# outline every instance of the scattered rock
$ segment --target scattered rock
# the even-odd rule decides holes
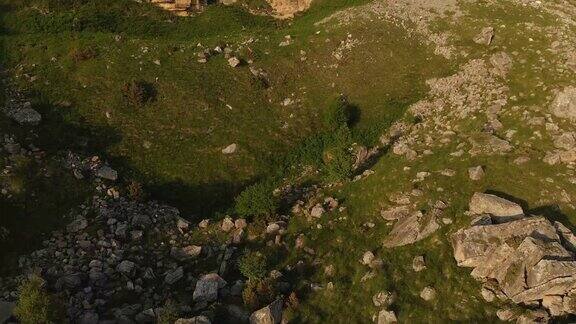
[[[239,146],[235,143],[228,145],[226,148],[222,149],[222,153],[225,154],[232,154],[236,152],[238,147]]]
[[[426,269],[426,266],[424,256],[416,256],[413,260],[412,267],[415,272],[419,272]]]
[[[468,169],[469,178],[474,181],[478,181],[482,179],[483,178],[485,174],[484,170],[482,166],[475,166],[477,167],[472,167]]]
[[[193,295],[193,300],[196,302],[209,302],[216,301],[218,297],[218,290],[226,285],[226,281],[216,274],[207,274],[202,277],[197,283]]]
[[[372,299],[374,306],[378,307],[382,307],[386,308],[393,304],[396,298],[396,294],[386,291],[381,291],[374,295]]]
[[[283,302],[280,298],[275,301],[267,306],[252,313],[250,317],[250,324],[277,324],[281,323],[283,310]]]
[[[382,310],[378,313],[377,324],[386,324],[397,323],[398,321],[396,315],[393,311],[383,310]]]
[[[112,181],[116,181],[118,177],[118,175],[117,171],[108,166],[104,165],[105,166],[101,166],[96,172],[95,175],[100,178]]]
[[[392,230],[384,240],[383,246],[388,247],[394,247],[407,245],[421,240],[431,235],[440,228],[440,226],[434,213],[421,214],[423,213],[419,211],[409,216],[397,221]]]
[[[241,63],[240,59],[239,59],[236,57],[230,57],[228,60],[229,65],[232,67],[238,67]]]
[[[478,35],[474,37],[474,42],[478,44],[485,45],[489,45],[491,44],[494,37],[494,28],[492,27],[484,27]]]
[[[420,294],[420,297],[426,301],[430,301],[435,299],[437,294],[435,289],[432,287],[428,286],[423,289]]]

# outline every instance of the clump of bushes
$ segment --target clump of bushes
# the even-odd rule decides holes
[[[155,99],[156,92],[152,84],[142,80],[135,80],[125,83],[122,87],[122,92],[124,97],[130,105],[139,107],[151,102]]]
[[[64,323],[64,312],[63,305],[52,295],[46,290],[44,280],[38,276],[34,275],[22,284],[19,288],[19,298],[13,313],[22,324],[35,324],[40,323],[49,324]]]
[[[277,210],[278,206],[277,198],[273,196],[274,184],[272,181],[261,181],[245,189],[235,200],[235,209],[238,214],[242,216],[254,216],[258,217],[272,215]]]
[[[253,310],[259,309],[265,305],[269,304],[275,299],[276,295],[276,291],[274,287],[274,283],[273,279],[266,279],[255,281],[249,280],[246,286],[243,291],[242,295],[244,304],[250,309]]]

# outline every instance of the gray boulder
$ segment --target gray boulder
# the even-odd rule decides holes
[[[266,307],[265,307],[254,312],[250,317],[250,324],[277,324],[281,323],[283,310],[283,303],[282,299],[278,299]]]
[[[491,194],[479,193],[475,193],[472,198],[469,206],[470,212],[477,215],[484,214],[489,214],[492,216],[492,220],[496,223],[500,223],[524,217],[524,213],[521,207],[517,204]]]
[[[196,284],[195,289],[193,293],[193,300],[196,302],[212,302],[217,300],[218,296],[218,290],[222,288],[226,285],[226,281],[217,274],[207,274],[202,277]]]
[[[419,211],[409,216],[397,221],[392,230],[384,240],[383,245],[386,247],[396,247],[411,244],[426,238],[431,235],[440,228],[440,226],[436,218],[436,214],[432,212],[425,214]]]

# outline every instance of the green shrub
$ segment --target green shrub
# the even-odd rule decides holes
[[[353,158],[350,152],[346,148],[336,147],[325,151],[324,156],[323,176],[326,181],[331,182],[338,181],[346,179],[350,177],[352,173],[353,162]]]
[[[59,303],[56,298],[47,292],[44,286],[44,280],[37,276],[32,276],[19,287],[19,298],[15,309],[14,310],[14,314],[22,324],[33,324],[42,323],[47,324],[64,322],[64,313],[62,304]]]
[[[155,98],[155,91],[152,84],[142,80],[136,80],[124,84],[122,88],[122,93],[125,98],[131,105],[136,106],[142,106],[154,100]]]
[[[278,206],[277,200],[273,195],[274,186],[272,181],[263,181],[250,186],[243,191],[235,200],[235,209],[238,214],[244,216],[264,216],[273,214],[277,210]]]
[[[179,311],[177,306],[176,303],[171,300],[168,300],[165,304],[161,311],[159,313],[157,321],[158,324],[173,324],[179,317]]]
[[[342,127],[348,127],[351,120],[352,107],[351,106],[345,97],[340,97],[336,102],[328,107],[323,113],[323,120],[325,127],[329,130],[334,130],[338,129]]]
[[[250,281],[249,280],[247,284],[242,293],[243,301],[246,306],[251,310],[255,310],[260,308],[270,303],[275,299],[276,295],[276,289],[274,288],[275,282],[271,279],[265,279],[267,280]]]
[[[241,273],[251,281],[259,281],[265,278],[267,274],[267,260],[266,256],[259,252],[247,252],[238,261],[239,265],[239,269]]]

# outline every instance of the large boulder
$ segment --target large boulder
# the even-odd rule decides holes
[[[383,245],[386,247],[396,247],[411,244],[426,238],[431,235],[440,228],[435,211],[424,214],[419,211],[407,217],[402,218],[398,220],[389,234],[384,240]]]
[[[521,206],[515,203],[491,194],[481,193],[475,193],[472,197],[469,207],[471,213],[479,215],[482,214],[489,214],[492,216],[492,220],[496,223],[501,223],[515,219],[519,219],[525,216]]]
[[[491,291],[518,304],[526,304],[541,303],[554,316],[569,314],[576,314],[576,308],[572,297],[576,292],[576,258],[573,253],[575,238],[571,231],[559,222],[552,223],[543,217],[518,215],[523,211],[517,204],[492,195],[475,194],[470,204],[470,212],[480,214],[491,214],[494,221],[482,222],[460,230],[452,235],[454,256],[459,266],[474,268],[470,274],[475,278],[492,286]]]
[[[217,274],[213,273],[202,276],[196,284],[195,289],[193,293],[193,300],[197,302],[212,302],[217,300],[218,296],[218,290],[222,288],[226,285],[226,281]]]
[[[283,310],[283,303],[282,299],[278,299],[266,307],[265,307],[254,312],[250,317],[250,324],[277,324],[281,323]]]

